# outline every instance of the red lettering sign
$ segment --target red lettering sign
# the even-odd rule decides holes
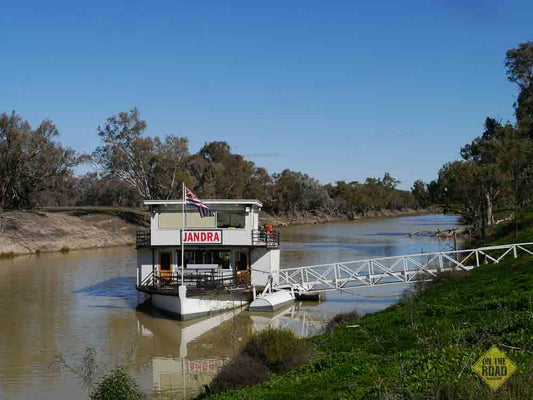
[[[208,231],[200,230],[202,231],[197,230],[197,231],[188,230],[183,232],[182,236],[185,244],[222,244],[222,236],[220,231]]]
[[[224,360],[220,359],[221,360],[186,360],[186,368],[189,373],[210,372],[217,372],[224,364]]]

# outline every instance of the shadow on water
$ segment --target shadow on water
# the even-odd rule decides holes
[[[148,299],[143,302],[136,304],[135,310],[139,313],[146,316],[150,317],[154,319],[172,320],[179,321],[179,319],[174,315],[166,313],[157,309],[157,308],[153,307],[149,299]]]
[[[138,294],[135,288],[136,284],[136,277],[117,277],[100,282],[75,291],[74,293],[86,294],[92,296],[120,298],[124,300],[129,308],[136,308],[138,303]],[[115,308],[123,308],[123,307],[112,305],[98,305],[94,307]]]

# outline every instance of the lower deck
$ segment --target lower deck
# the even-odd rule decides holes
[[[186,286],[189,293],[205,293],[216,290],[241,290],[250,289],[254,286],[265,286],[270,272],[279,270],[279,249],[272,249],[261,247],[222,246],[186,247],[182,266],[182,252],[181,247],[153,247],[138,248],[137,289],[144,291],[162,291],[166,293],[176,292],[181,285]]]

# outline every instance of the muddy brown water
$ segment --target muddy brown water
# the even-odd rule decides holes
[[[0,399],[82,399],[88,397],[80,378],[63,367],[53,366],[59,354],[74,369],[79,366],[86,348],[94,348],[100,371],[108,371],[115,365],[126,364],[142,390],[151,398],[190,398],[210,381],[220,366],[233,355],[250,334],[270,325],[293,329],[300,336],[312,335],[320,331],[328,319],[339,311],[356,309],[363,313],[378,311],[396,302],[407,287],[400,285],[358,289],[355,293],[329,293],[324,303],[297,303],[275,314],[251,313],[245,310],[236,310],[185,323],[168,319],[147,307],[137,307],[143,296],[135,291],[136,252],[131,248],[112,248],[20,257],[0,262]],[[388,256],[450,249],[451,242],[424,237],[408,238],[410,232],[451,228],[458,225],[458,217],[442,215],[424,215],[316,225],[293,226],[282,229],[282,266],[307,265],[372,257]]]

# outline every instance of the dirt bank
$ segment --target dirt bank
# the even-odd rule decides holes
[[[127,210],[93,209],[81,208],[79,209],[50,210],[35,212],[5,212],[0,214],[0,256],[7,257],[17,255],[47,252],[129,245],[134,245],[137,225],[146,225],[147,217],[142,212]]]
[[[369,212],[365,214],[355,214],[351,215],[343,214],[334,215],[318,212],[303,212],[280,215],[271,215],[263,212],[260,219],[260,224],[269,224],[275,226],[284,226],[306,224],[316,224],[336,222],[342,222],[369,218],[392,217],[406,215],[419,215],[431,213],[438,213],[443,211],[439,209],[415,209],[405,208],[407,209],[395,210],[382,210],[374,212]]]
[[[137,226],[149,227],[149,213],[138,210],[107,207],[72,207],[70,208],[49,208],[31,212],[12,211],[0,213],[0,257],[8,257],[18,255],[59,251],[129,245],[134,245]],[[261,224],[270,224],[276,226],[283,226],[299,224],[313,224],[331,222],[340,222],[365,218],[387,217],[438,212],[438,210],[423,210],[406,209],[394,211],[386,210],[364,215],[330,215],[318,212],[305,212],[275,216],[263,213],[260,220]]]

